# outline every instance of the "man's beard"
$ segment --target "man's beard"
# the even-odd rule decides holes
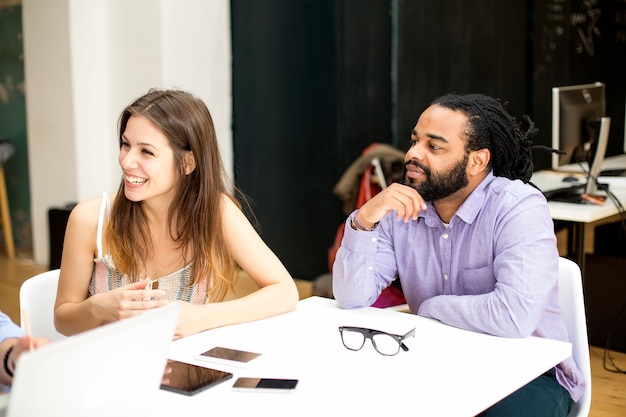
[[[469,184],[467,176],[466,169],[468,162],[468,154],[466,153],[462,159],[449,169],[443,172],[434,172],[416,161],[410,160],[405,163],[405,183],[417,190],[424,200],[432,202],[448,197]],[[410,164],[422,169],[426,175],[425,181],[418,183],[411,183],[406,177],[406,166]]]

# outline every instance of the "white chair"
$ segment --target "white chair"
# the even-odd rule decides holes
[[[26,311],[31,333],[35,337],[45,337],[53,341],[62,339],[66,337],[56,331],[54,324],[54,307],[60,270],[56,269],[38,274],[28,279],[21,285],[19,294],[21,327],[25,329],[24,309]]]
[[[585,392],[579,402],[573,405],[568,417],[587,417],[590,411],[591,399],[591,374],[585,305],[583,294],[582,277],[579,265],[566,258],[560,257],[559,262],[559,294],[558,298],[569,337],[572,344],[572,355],[586,382]],[[408,311],[408,304],[398,305],[387,308],[397,311]]]
[[[582,398],[577,403],[573,405],[568,417],[585,417],[589,414],[591,403],[591,374],[587,328],[581,271],[578,265],[571,260],[564,258],[559,258],[559,302],[572,346],[572,355],[586,382],[586,388]]]

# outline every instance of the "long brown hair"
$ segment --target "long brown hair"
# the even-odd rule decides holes
[[[121,114],[119,121],[119,140],[122,147],[122,135],[131,116],[138,115],[146,117],[167,137],[172,148],[179,173],[177,193],[168,210],[168,221],[171,239],[181,247],[185,263],[191,261],[193,265],[192,281],[187,285],[195,285],[206,277],[210,299],[220,301],[232,286],[236,265],[225,244],[222,226],[223,217],[222,206],[222,196],[227,195],[240,207],[239,201],[226,189],[226,175],[220,155],[214,126],[209,110],[201,100],[184,91],[152,89],[129,105]],[[141,202],[132,202],[124,196],[124,182],[122,178],[117,196],[113,204],[107,228],[107,241],[117,269],[133,279],[138,279],[140,272],[146,270],[146,261],[153,246]],[[187,151],[192,151],[195,159],[195,168],[191,174],[185,175],[184,157]],[[238,189],[230,184],[235,193]]]

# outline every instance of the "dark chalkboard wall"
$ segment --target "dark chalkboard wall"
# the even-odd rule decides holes
[[[511,114],[519,118],[528,111],[527,35],[528,31],[526,0],[443,0],[398,0],[398,94],[396,98],[398,106],[398,124],[399,140],[404,146],[420,114],[434,98],[448,92],[467,93],[486,93],[509,103],[508,108]]]
[[[372,142],[388,142],[390,126],[390,18],[388,1],[372,0],[335,1],[331,0],[233,0],[231,4],[233,52],[233,122],[235,178],[239,186],[254,202],[254,210],[261,227],[261,235],[296,278],[311,279],[328,271],[327,251],[333,243],[336,231],[344,219],[340,202],[332,192],[333,187],[350,163]]]
[[[532,0],[232,0],[234,135],[235,180],[254,201],[263,239],[276,251],[294,276],[310,279],[328,271],[327,254],[343,216],[339,200],[332,193],[333,186],[351,162],[372,142],[387,142],[403,149],[419,115],[433,98],[448,92],[483,92],[508,102],[509,112],[519,119],[526,113],[534,119],[539,129],[536,143],[551,145],[551,87],[600,81],[607,84],[607,114],[612,117],[610,154],[620,153],[624,142],[624,113],[626,66],[626,1]],[[549,154],[535,154],[536,169],[549,167]]]

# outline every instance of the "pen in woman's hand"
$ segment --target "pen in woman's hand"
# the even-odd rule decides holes
[[[24,325],[26,333],[26,334],[29,338],[29,350],[32,351],[34,350],[32,334],[31,332],[27,313],[26,309],[22,309],[22,317],[24,321]]]

